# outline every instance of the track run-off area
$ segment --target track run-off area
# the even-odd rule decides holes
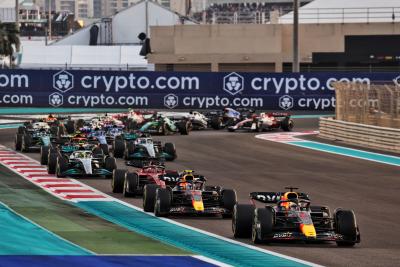
[[[178,157],[176,161],[166,163],[169,169],[191,169],[206,176],[210,184],[236,189],[240,203],[247,203],[249,193],[253,191],[281,191],[286,186],[295,186],[309,194],[314,204],[328,205],[332,210],[338,207],[354,209],[361,232],[361,243],[352,248],[340,248],[333,244],[281,243],[257,246],[258,250],[235,242],[252,245],[249,240],[241,239],[230,242],[233,237],[230,219],[202,217],[171,217],[165,220],[143,213],[137,208],[142,206],[141,198],[124,198],[119,194],[111,193],[110,180],[101,178],[79,179],[67,179],[64,190],[79,187],[86,194],[98,196],[94,201],[82,201],[60,188],[50,188],[51,180],[38,180],[54,178],[33,176],[15,181],[18,174],[24,176],[22,168],[8,166],[13,172],[2,167],[3,177],[9,176],[9,182],[2,182],[2,190],[12,188],[15,194],[7,194],[0,198],[3,212],[9,211],[8,207],[31,220],[36,224],[56,234],[65,242],[65,246],[76,244],[95,254],[145,254],[149,252],[139,245],[153,243],[147,249],[163,247],[161,254],[202,255],[227,264],[268,265],[259,258],[262,253],[270,261],[268,266],[296,266],[317,264],[328,266],[397,266],[400,261],[400,234],[397,230],[400,219],[399,201],[400,169],[397,157],[392,156],[392,162],[383,162],[379,153],[368,153],[359,148],[343,148],[341,144],[323,144],[312,135],[304,137],[295,136],[302,140],[270,139],[279,132],[264,133],[262,138],[253,133],[230,133],[226,131],[194,131],[188,136],[178,135],[154,138],[158,140],[174,142],[177,148]],[[124,240],[118,248],[123,252],[111,251],[106,242],[96,244],[105,248],[101,251],[94,251],[96,242],[102,241],[83,224],[97,220],[105,228],[94,230],[104,236],[103,240],[113,240],[113,235]],[[16,203],[16,198],[24,198],[22,187],[30,189],[29,193],[36,191],[40,196],[29,196],[34,199],[43,201],[50,197],[56,199],[57,207],[33,207],[24,209],[24,203]],[[3,165],[10,165],[10,161],[4,162],[7,152],[13,153],[15,129],[0,129],[0,143],[3,147],[0,157]],[[295,119],[297,132],[318,130],[318,119],[312,117]],[[40,210],[60,215],[59,221],[49,223],[44,216],[31,217]],[[29,166],[39,160],[39,153],[27,153],[22,156]],[[131,169],[118,159],[119,168]],[[79,234],[86,234],[89,242],[78,238]],[[208,237],[208,241],[200,245],[203,235]],[[31,183],[37,181],[37,185],[55,196],[49,194]],[[235,254],[237,262],[233,262],[229,254]],[[81,222],[70,223],[81,216]],[[200,251],[208,246],[209,253]],[[153,230],[164,226],[162,232]],[[144,226],[143,221],[154,223]],[[63,215],[63,209],[68,209],[67,213]],[[56,226],[62,222],[63,226]]]

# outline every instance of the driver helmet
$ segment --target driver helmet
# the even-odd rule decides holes
[[[298,199],[298,194],[295,192],[286,192],[282,198],[281,197],[282,202],[280,203],[280,207],[284,209],[288,210],[294,207],[297,207]]]

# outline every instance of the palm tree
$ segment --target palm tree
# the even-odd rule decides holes
[[[19,32],[17,28],[15,23],[1,23],[0,21],[0,55],[5,56],[9,56],[10,58],[10,65],[12,65],[13,59],[14,48],[18,47],[20,44],[19,35],[18,37]]]

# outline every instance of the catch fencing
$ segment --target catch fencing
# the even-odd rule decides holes
[[[400,128],[400,84],[397,84],[392,81],[388,81],[386,82],[376,82],[369,84],[358,83],[340,82],[334,83],[336,98],[336,119],[343,121],[385,127],[396,128]]]

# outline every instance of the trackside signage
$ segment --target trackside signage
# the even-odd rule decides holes
[[[336,103],[332,83],[338,81],[351,81],[369,84],[374,81],[391,81],[400,84],[400,73],[302,73],[298,74],[284,73],[211,73],[171,72],[145,72],[111,71],[59,70],[0,70],[0,106],[49,107],[128,108],[152,108],[219,109],[225,107],[243,107],[259,109],[290,110],[310,110],[329,111],[334,109]]]

